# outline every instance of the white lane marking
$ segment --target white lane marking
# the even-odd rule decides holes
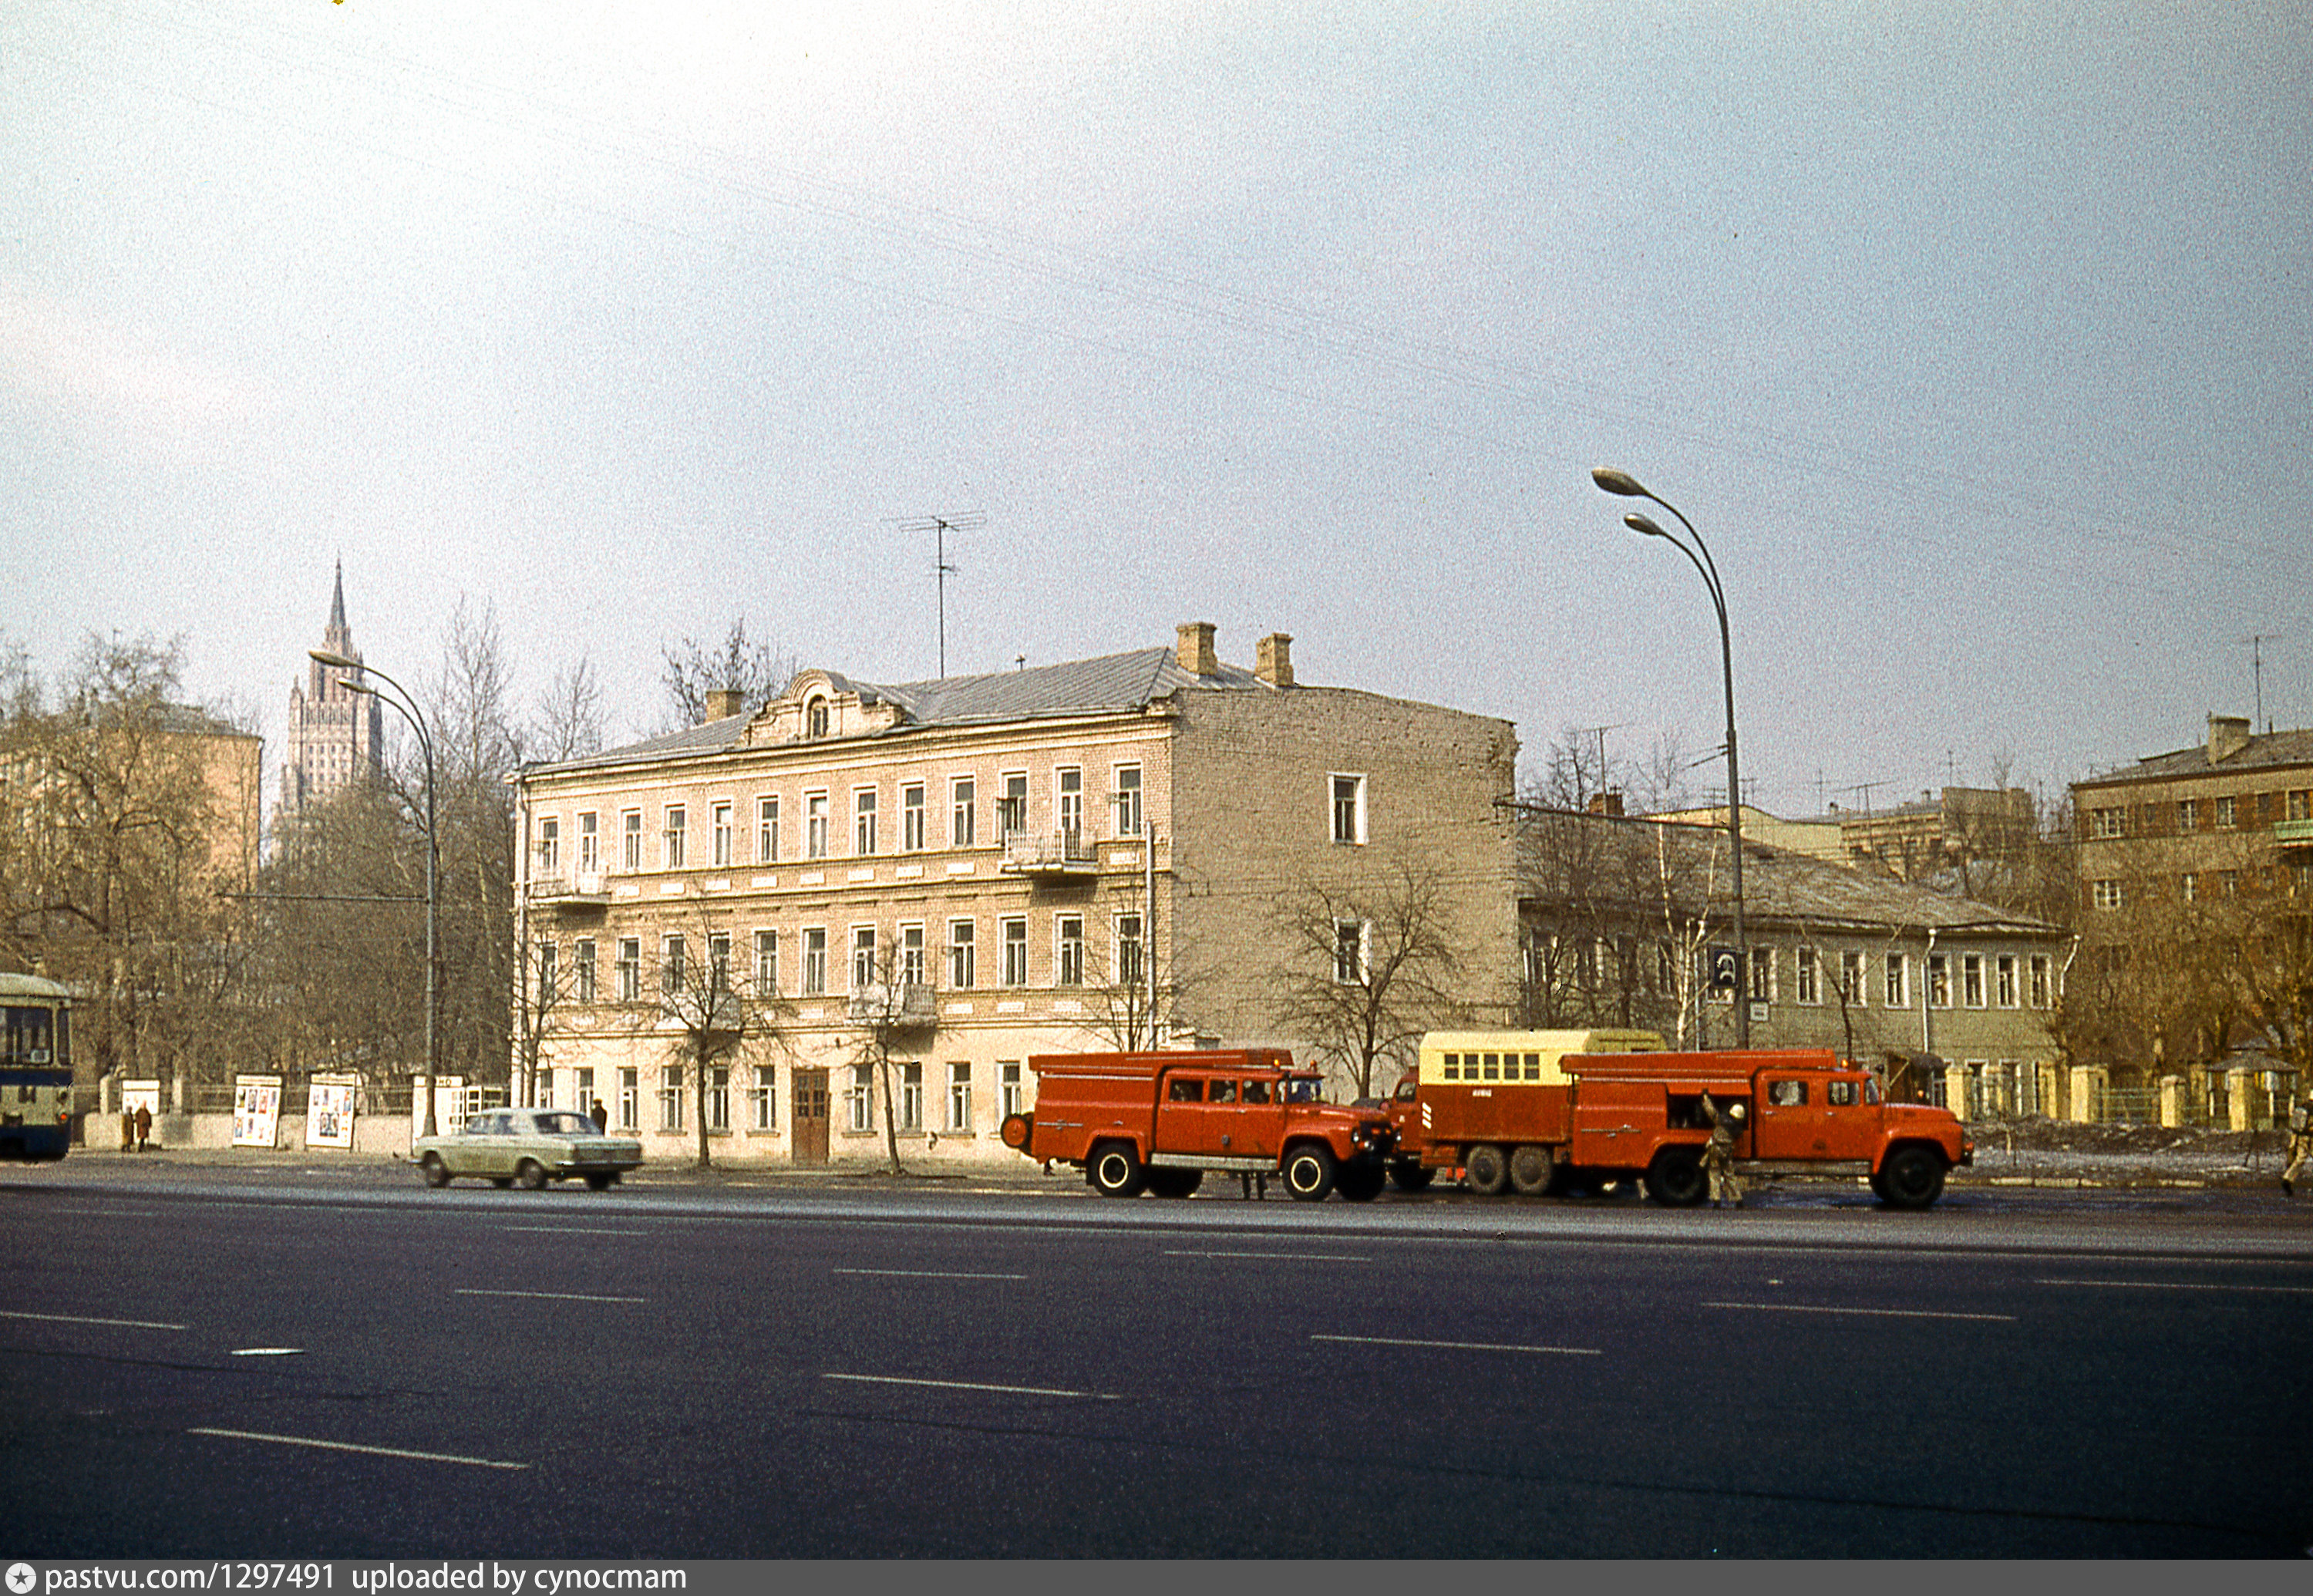
[[[184,1331],[189,1327],[185,1325],[137,1320],[18,1311],[0,1310],[0,1318],[6,1318],[46,1322],[78,1324],[174,1331]]]
[[[1312,1341],[1436,1349],[1471,1350],[1590,1356],[1603,1355],[1603,1349],[1528,1345],[1501,1344],[1322,1334],[1312,1334]]]
[[[251,1441],[374,1456],[448,1463],[506,1470],[527,1470],[530,1464],[456,1455],[213,1427],[195,1427],[187,1433],[191,1434]]]
[[[617,1295],[471,1288],[457,1288],[453,1294],[482,1297],[500,1297],[539,1300],[637,1304],[643,1303],[646,1300],[638,1297]]]
[[[2002,1322],[2016,1322],[2015,1315],[1947,1311],[1840,1307],[1748,1302],[1707,1301],[1701,1306],[1715,1309],[1854,1316]]]
[[[292,1347],[277,1347],[261,1346],[229,1350],[228,1356],[274,1356],[302,1355],[305,1349]]]
[[[509,1225],[501,1228],[511,1232],[587,1235],[622,1237],[641,1237],[652,1233],[646,1230],[595,1228],[569,1225]]]
[[[924,1271],[848,1267],[838,1267],[832,1272],[838,1274],[918,1278],[981,1280],[1024,1280],[1028,1277],[1023,1274]]]
[[[828,1380],[925,1388],[1104,1400],[1122,1400],[1119,1395],[1075,1390],[991,1383],[956,1381],[826,1371],[822,1377]]]
[[[2246,1292],[2313,1295],[2313,1286],[2295,1286],[2235,1284],[2218,1283],[2153,1282],[2141,1281],[2042,1278],[2036,1281],[2037,1284],[2054,1286]]]
[[[1363,1263],[1369,1262],[1369,1258],[1359,1256],[1304,1253],[1244,1251],[1205,1251],[1181,1249],[1165,1249],[1162,1256],[1202,1258],[1234,1258],[1305,1261],[1352,1262]]]

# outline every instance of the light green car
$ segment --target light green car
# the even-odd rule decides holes
[[[457,1134],[418,1138],[411,1150],[428,1186],[439,1187],[462,1176],[487,1178],[501,1188],[518,1183],[526,1189],[541,1189],[552,1181],[582,1177],[593,1190],[604,1190],[641,1163],[642,1151],[638,1141],[601,1133],[589,1117],[576,1111],[545,1108],[498,1108],[472,1114]]]

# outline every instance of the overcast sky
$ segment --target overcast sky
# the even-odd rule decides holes
[[[459,597],[492,604],[528,693],[582,654],[602,673],[617,741],[659,718],[662,645],[747,625],[806,663],[892,683],[939,672],[934,540],[903,523],[943,511],[985,517],[947,544],[946,664],[955,675],[1171,643],[1177,622],[1217,622],[1224,658],[1249,665],[1260,634],[1289,631],[1300,676],[1513,718],[1531,763],[1567,727],[1602,727],[1617,758],[1676,738],[1698,797],[1722,785],[1719,640],[1704,584],[1673,548],[1628,533],[1588,468],[1630,470],[1699,526],[1726,579],[1747,796],[1787,815],[2012,774],[2046,785],[2202,738],[2208,712],[2253,712],[2252,638],[2264,637],[2265,716],[2284,727],[2313,720],[2313,31],[2302,2],[1842,4],[1025,3],[9,0],[0,24],[0,629],[54,674],[89,630],[184,637],[193,693],[259,710],[270,767],[340,559],[356,645],[404,682],[430,674]]]

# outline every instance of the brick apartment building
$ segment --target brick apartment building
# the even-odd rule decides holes
[[[1510,813],[1517,743],[1508,722],[1350,689],[1298,684],[1284,634],[1262,639],[1253,669],[1221,663],[1210,624],[1191,623],[1164,646],[1016,672],[884,686],[807,668],[766,705],[717,702],[717,717],[670,736],[521,774],[519,902],[538,1055],[535,1097],[560,1105],[601,1101],[657,1156],[686,1156],[698,1137],[682,1048],[661,994],[703,959],[787,1008],[786,1047],[752,1036],[707,1076],[708,1132],[717,1155],[813,1161],[881,1153],[884,1114],[878,1073],[860,1059],[866,1020],[904,1018],[892,1113],[911,1163],[1002,1160],[1000,1117],[1033,1098],[1029,1054],[1142,1045],[1306,1045],[1279,1028],[1280,974],[1306,953],[1279,929],[1279,904],[1314,885],[1342,890],[1420,869],[1440,884],[1440,925],[1462,953],[1469,1012],[1494,1024],[1508,1017],[1517,960]],[[1359,927],[1341,924],[1342,957],[1354,957]]]

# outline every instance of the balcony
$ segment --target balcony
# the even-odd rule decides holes
[[[2313,819],[2293,819],[2275,822],[2273,833],[2276,842],[2282,846],[2313,846]]]
[[[1098,873],[1097,855],[1092,839],[1080,830],[1065,830],[1049,833],[1005,832],[999,872],[1042,879],[1091,878]]]
[[[854,1023],[889,1025],[903,1028],[928,1027],[937,1022],[934,990],[926,983],[878,983],[855,990],[849,998],[848,1013]]]
[[[534,905],[576,911],[606,908],[611,899],[607,877],[601,871],[583,871],[571,874],[533,875],[528,885],[529,899]]]

